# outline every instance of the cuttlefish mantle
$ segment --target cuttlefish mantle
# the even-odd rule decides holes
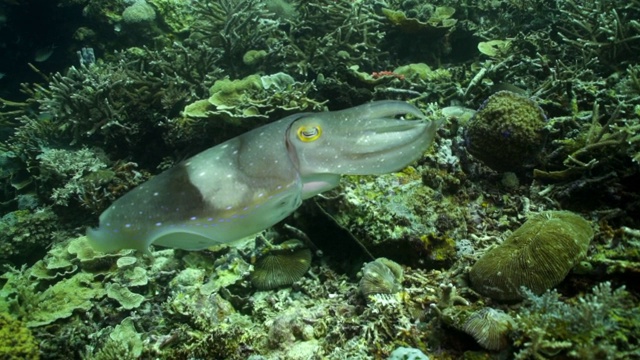
[[[101,214],[98,227],[88,229],[87,236],[94,249],[105,252],[128,248],[146,251],[151,244],[190,250],[197,250],[220,244],[227,244],[265,229],[282,220],[300,206],[303,200],[337,186],[341,175],[370,175],[388,173],[402,169],[419,158],[433,141],[439,122],[428,122],[416,107],[402,101],[379,101],[339,111],[295,114],[253,130],[204,151],[147,181],[120,198]],[[416,120],[403,120],[395,117],[411,114]]]

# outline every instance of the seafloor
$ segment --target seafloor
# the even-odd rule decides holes
[[[441,0],[430,2],[419,0],[6,0],[0,1],[0,274],[0,359],[640,359],[640,61],[640,2],[616,0]],[[96,252],[86,240],[85,229],[97,225],[100,213],[123,194],[182,160],[232,137],[292,114],[344,109],[377,100],[402,100],[418,107],[429,121],[443,121],[432,144],[416,162],[396,174],[344,176],[339,187],[308,200],[280,224],[242,242],[195,252],[154,246],[148,251]]]

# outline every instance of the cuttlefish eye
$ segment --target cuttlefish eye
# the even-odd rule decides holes
[[[321,127],[316,125],[317,126],[303,126],[299,127],[297,131],[297,135],[300,140],[304,142],[311,142],[317,140],[322,134],[322,129]]]

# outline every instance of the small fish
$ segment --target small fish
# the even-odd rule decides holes
[[[37,62],[44,62],[48,60],[51,56],[53,53],[56,46],[52,44],[52,45],[47,46],[36,50],[34,54],[34,61]]]

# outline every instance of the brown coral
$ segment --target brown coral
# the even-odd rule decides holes
[[[529,219],[500,245],[485,253],[471,268],[469,275],[472,286],[479,293],[497,300],[518,300],[522,298],[521,287],[526,287],[535,293],[540,294],[561,282],[575,264],[579,262],[585,255],[594,233],[589,223],[583,218],[573,213],[565,211],[548,211],[537,214]]]

